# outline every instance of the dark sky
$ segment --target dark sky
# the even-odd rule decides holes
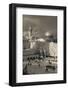
[[[26,31],[28,31],[29,26],[32,26],[32,33],[38,36],[39,37],[43,37],[44,38],[45,37],[45,33],[48,32],[51,34],[53,34],[55,37],[56,39],[57,35],[57,17],[55,16],[43,16],[29,15],[23,15],[23,29],[24,33]]]

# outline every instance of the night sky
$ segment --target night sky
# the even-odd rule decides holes
[[[29,30],[29,26],[33,27],[32,28],[32,31],[33,35],[43,38],[45,38],[45,33],[48,32],[54,36],[56,39],[57,37],[57,16],[43,16],[29,15],[23,15],[23,32],[27,32]]]

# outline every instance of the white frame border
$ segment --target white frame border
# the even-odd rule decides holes
[[[57,10],[45,9],[46,10],[42,9],[36,9],[32,8],[34,9],[28,8],[16,8],[16,22],[17,20],[16,25],[16,82],[19,83],[29,82],[44,81],[52,81],[59,80],[63,80],[63,27],[64,29],[63,25],[64,27],[63,22],[64,22],[63,19],[63,10],[59,11],[61,10]],[[33,75],[22,75],[22,59],[23,61],[22,52],[22,38],[23,40],[22,35],[23,35],[22,32],[22,24],[23,26],[22,22],[23,24],[22,20],[23,22],[22,17],[23,14],[32,15],[43,15],[41,16],[45,15],[44,16],[50,15],[48,16],[57,16],[58,17],[57,24],[58,28],[57,26],[58,33],[59,34],[57,34],[59,39],[58,40],[58,73],[56,74],[47,74]]]

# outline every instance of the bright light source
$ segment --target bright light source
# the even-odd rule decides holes
[[[39,39],[37,39],[37,41],[44,42],[46,41],[42,38]]]
[[[47,32],[46,31],[45,36],[50,36],[50,34],[51,33]]]

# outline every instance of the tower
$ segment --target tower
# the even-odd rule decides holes
[[[30,48],[32,48],[32,28],[33,27],[29,26],[28,35],[29,36]]]

